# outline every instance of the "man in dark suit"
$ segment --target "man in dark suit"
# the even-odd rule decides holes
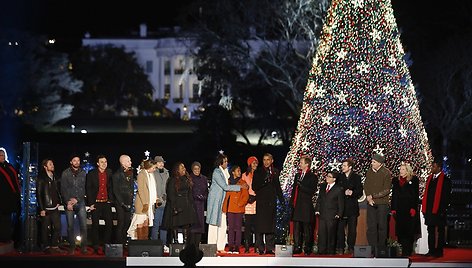
[[[336,172],[331,171],[326,174],[326,181],[320,185],[320,190],[316,204],[315,210],[315,214],[319,216],[318,239],[318,254],[334,254],[336,245],[336,233],[339,220],[343,214],[344,210],[344,197],[342,188],[336,181],[340,175]]]
[[[443,249],[445,241],[446,211],[450,201],[451,187],[451,180],[446,176],[442,170],[443,166],[441,160],[436,160],[432,165],[431,175],[427,178],[422,203],[422,213],[424,214],[425,222],[427,226],[428,236],[428,246],[429,250],[426,256],[441,257],[443,256]]]
[[[343,216],[339,221],[337,236],[336,254],[341,254],[345,253],[350,254],[353,252],[356,240],[357,232],[357,221],[360,214],[359,211],[358,199],[363,195],[363,188],[360,176],[353,172],[354,162],[351,158],[343,160],[341,168],[342,171],[337,182],[343,189],[344,193],[344,212]],[[345,231],[347,225],[347,248],[345,252],[344,250],[346,238]]]
[[[261,234],[264,242],[265,239],[265,250],[263,242],[259,246],[259,255],[268,254],[275,254],[275,236],[276,210],[277,198],[283,204],[284,200],[279,180],[279,171],[273,167],[273,156],[267,152],[263,157],[263,167],[259,169],[254,173],[253,184],[252,186],[257,196],[255,225],[257,233]]]
[[[314,210],[312,198],[316,190],[318,183],[318,178],[310,169],[311,163],[312,161],[310,157],[306,156],[302,156],[300,160],[299,165],[301,172],[296,174],[293,183],[290,204],[292,208],[293,233],[294,243],[294,249],[293,254],[300,254],[304,243],[304,251],[305,255],[311,254],[313,245]]]
[[[131,223],[132,215],[131,209],[133,205],[134,191],[134,185],[136,180],[132,165],[131,158],[127,155],[120,155],[119,160],[120,166],[113,175],[112,180],[112,185],[115,207],[117,223],[116,227],[115,238],[116,243],[125,244],[127,239],[127,231]]]
[[[326,176],[326,181],[320,185],[319,195],[315,209],[315,214],[319,216],[318,241],[318,254],[335,254],[336,238],[336,233],[339,220],[343,214],[344,210],[344,200],[343,189],[336,182],[339,175],[337,172],[328,172]]]

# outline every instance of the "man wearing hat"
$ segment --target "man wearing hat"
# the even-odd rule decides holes
[[[155,156],[154,160],[157,164],[157,168],[154,172],[155,183],[156,185],[157,201],[154,205],[155,207],[153,225],[151,232],[151,239],[154,240],[160,239],[167,248],[167,230],[161,228],[166,202],[166,187],[169,176],[169,171],[164,167],[165,161],[162,156]]]
[[[391,188],[391,171],[385,167],[385,157],[382,155],[377,153],[373,155],[371,163],[371,168],[367,171],[364,186],[365,195],[368,203],[367,210],[367,239],[370,246],[374,249],[379,246],[386,246],[388,221],[389,205],[389,196]]]

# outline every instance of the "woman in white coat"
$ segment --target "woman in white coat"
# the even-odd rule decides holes
[[[226,191],[240,191],[241,187],[248,190],[248,184],[238,185],[228,185],[228,179],[230,176],[228,170],[228,158],[223,154],[219,154],[216,159],[215,164],[216,167],[213,172],[212,177],[212,181],[209,192],[207,202],[207,212],[206,223],[209,224],[208,233],[208,244],[216,244],[219,253],[225,253],[226,237],[227,226],[226,217],[226,213],[222,213],[222,206]]]

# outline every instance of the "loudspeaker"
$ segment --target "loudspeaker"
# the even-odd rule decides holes
[[[123,244],[105,244],[105,256],[108,257],[123,257]]]
[[[163,246],[161,241],[159,240],[130,240],[128,246],[128,256],[133,257],[159,257],[163,256]]]
[[[275,245],[275,256],[278,257],[292,257],[293,253],[293,245]]]
[[[371,246],[354,246],[354,252],[353,257],[362,258],[371,258],[372,256],[372,250]]]
[[[396,250],[397,249],[393,247],[383,246],[379,246],[375,247],[375,257],[378,258],[393,258],[397,257]]]
[[[203,252],[203,256],[206,257],[216,257],[217,255],[217,245],[215,244],[200,244],[199,247]]]
[[[180,253],[180,251],[184,249],[185,248],[185,244],[170,244],[170,256],[174,257],[178,257]]]

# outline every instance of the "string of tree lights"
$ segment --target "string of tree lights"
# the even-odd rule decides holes
[[[294,177],[298,170],[300,156],[307,155],[313,158],[312,169],[321,177],[329,170],[339,170],[342,160],[349,157],[356,161],[355,169],[363,178],[370,165],[373,153],[380,153],[386,157],[386,165],[396,176],[402,161],[410,162],[421,180],[420,192],[423,192],[424,182],[431,166],[432,156],[427,135],[420,114],[418,101],[406,61],[405,56],[390,0],[333,0],[327,14],[320,41],[309,75],[297,128],[289,151],[284,162],[280,178],[284,192],[289,193]]]

